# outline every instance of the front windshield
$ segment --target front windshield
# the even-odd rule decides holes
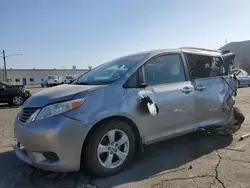
[[[147,54],[141,54],[139,55],[135,55],[129,56],[105,63],[86,73],[79,77],[73,84],[78,84],[97,85],[109,84],[111,83],[123,76],[126,72],[135,66],[137,62],[138,62],[143,58],[147,56]]]
[[[57,77],[55,76],[49,76],[48,79],[57,79]]]

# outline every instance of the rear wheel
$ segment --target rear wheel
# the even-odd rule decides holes
[[[245,116],[244,115],[239,108],[235,107],[234,108],[234,114],[235,122],[232,124],[228,125],[215,129],[216,133],[216,134],[224,136],[231,135],[237,132],[241,127],[241,126],[245,119]]]
[[[136,139],[132,129],[126,122],[118,120],[111,120],[103,122],[98,126],[96,130],[91,133],[90,134],[83,150],[82,157],[82,164],[93,174],[97,176],[101,176],[103,177],[112,175],[117,173],[123,170],[131,161],[134,156],[136,149]]]

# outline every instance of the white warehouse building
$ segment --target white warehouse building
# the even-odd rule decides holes
[[[41,84],[42,79],[46,76],[50,75],[59,76],[67,75],[78,76],[88,71],[88,69],[7,69],[7,79],[12,82],[14,82],[17,84],[26,85]],[[4,81],[4,71],[3,68],[0,72],[0,81]]]

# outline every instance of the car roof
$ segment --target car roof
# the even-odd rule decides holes
[[[128,56],[137,55],[141,55],[146,54],[155,55],[163,53],[182,53],[180,52],[186,53],[198,55],[208,56],[219,57],[223,54],[222,53],[220,50],[216,50],[204,48],[190,47],[180,47],[182,48],[170,49],[159,49],[147,51],[131,54]]]
[[[207,56],[216,57],[221,57],[222,53],[222,51],[218,50],[206,49],[206,48],[188,47],[180,47],[182,48],[170,49],[158,49],[133,53],[128,54],[114,59],[108,62],[116,61],[120,59],[127,58],[129,58],[133,56],[149,56],[154,57],[152,56],[158,55],[164,53],[187,53],[197,55]]]

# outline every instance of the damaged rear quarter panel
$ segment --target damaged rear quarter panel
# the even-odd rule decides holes
[[[195,102],[196,114],[196,118],[200,125],[201,126],[211,125],[216,124],[222,124],[227,121],[230,117],[230,113],[229,112],[233,106],[235,102],[233,97],[234,95],[235,86],[234,82],[232,78],[228,76],[226,76],[224,80],[223,77],[217,77],[201,79],[198,79],[194,81],[194,85],[201,85],[205,86],[205,90],[201,91],[196,91],[196,98]]]

